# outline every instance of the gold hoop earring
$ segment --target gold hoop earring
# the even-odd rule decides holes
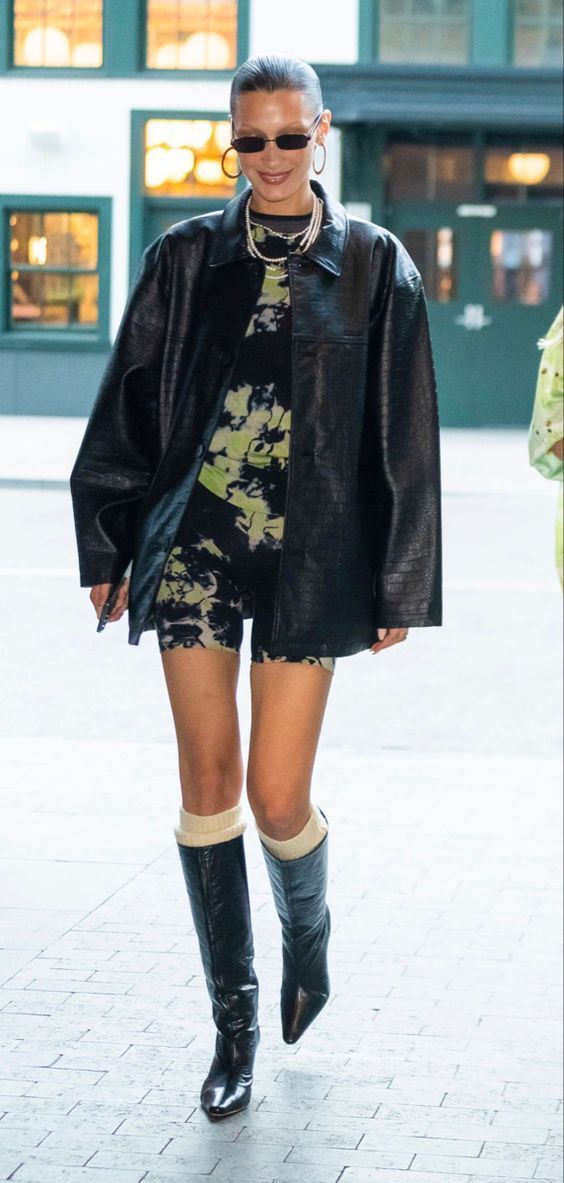
[[[325,167],[327,158],[327,152],[326,147],[324,143],[316,143],[313,154],[313,159],[312,164],[313,170],[316,175],[320,175],[323,171]],[[315,163],[315,152],[318,147],[322,148],[324,155],[323,159],[323,163],[320,169],[316,168]]]
[[[224,175],[231,179],[235,179],[241,176],[243,172],[242,168],[238,173],[231,174],[226,171],[224,164],[225,157],[230,150],[232,150],[231,144],[225,151],[221,159],[221,167]]]

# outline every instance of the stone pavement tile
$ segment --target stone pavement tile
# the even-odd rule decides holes
[[[410,1170],[408,1172],[375,1168],[347,1167],[339,1179],[339,1183],[469,1183],[470,1177],[466,1174],[458,1174],[442,1173],[433,1177],[430,1173]]]
[[[413,1152],[409,1150],[395,1150],[380,1152],[376,1151],[320,1149],[316,1147],[299,1146],[292,1150],[288,1155],[286,1160],[289,1165],[308,1164],[344,1170],[346,1166],[354,1166],[373,1167],[377,1166],[407,1171],[414,1158]]]
[[[379,1129],[374,1127],[366,1133],[358,1144],[358,1149],[363,1151],[372,1150],[411,1150],[415,1153],[423,1149],[428,1154],[449,1155],[476,1156],[480,1154],[483,1146],[483,1140],[478,1139],[474,1140],[444,1136],[433,1137],[427,1132],[425,1136],[413,1137],[388,1133],[380,1127]]]
[[[507,1154],[504,1158],[497,1161],[489,1154],[487,1158],[483,1155],[478,1158],[427,1155],[424,1151],[415,1155],[413,1162],[413,1170],[436,1172],[439,1177],[441,1173],[447,1171],[471,1174],[477,1177],[485,1176],[510,1181],[519,1176],[526,1180],[533,1179],[539,1162],[539,1153],[527,1161],[526,1152],[521,1148],[516,1149],[512,1158]]]
[[[14,1183],[104,1183],[104,1173],[89,1167],[70,1167],[62,1165],[49,1165],[44,1163],[29,1161],[19,1167],[14,1178]],[[147,1172],[137,1169],[116,1169],[106,1176],[107,1183],[140,1183]]]

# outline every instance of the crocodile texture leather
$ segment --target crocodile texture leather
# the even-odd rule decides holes
[[[426,299],[420,274],[400,240],[387,228],[352,217],[315,179],[310,184],[325,204],[322,232],[304,256],[290,258],[292,317],[292,430],[283,545],[269,652],[276,656],[306,653],[334,657],[358,652],[374,643],[377,628],[440,625],[442,621],[442,575],[439,416]],[[220,210],[189,218],[171,227],[146,248],[70,478],[82,587],[118,580],[132,559],[129,610],[129,643],[138,644],[143,632],[154,627],[152,608],[166,560],[220,414],[234,364],[260,290],[264,264],[248,255],[243,220],[245,190]]]

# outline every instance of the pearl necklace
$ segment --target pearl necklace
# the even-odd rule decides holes
[[[314,204],[310,222],[305,233],[303,240],[297,248],[295,253],[304,254],[313,243],[317,237],[321,228],[324,207],[321,199],[314,193]],[[262,254],[254,241],[252,233],[249,210],[252,193],[252,189],[245,206],[245,219],[248,251],[255,257],[259,259],[267,265],[281,265],[287,272],[288,266],[288,255],[271,258]]]

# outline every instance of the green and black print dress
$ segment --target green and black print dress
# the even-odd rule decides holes
[[[244,616],[252,615],[251,654],[252,661],[288,660],[319,664],[333,672],[336,659],[306,655],[300,658],[268,657],[267,646],[272,624],[276,583],[283,534],[291,429],[291,309],[288,276],[282,265],[266,265],[263,283],[243,341],[224,405],[170,553],[155,603],[155,620],[161,651],[181,644],[240,650]],[[271,233],[273,229],[285,234],[297,233],[309,225],[310,216],[268,215],[251,211],[252,234],[262,254],[274,258],[297,248],[300,238],[288,241]]]

